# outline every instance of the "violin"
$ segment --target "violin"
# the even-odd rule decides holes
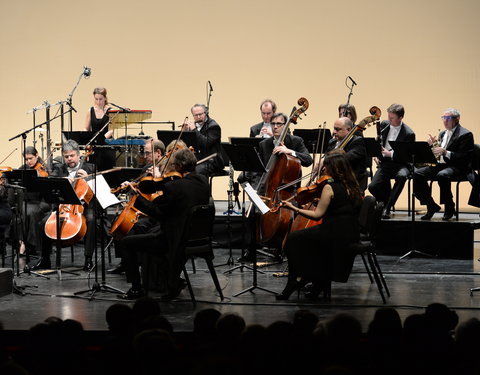
[[[39,162],[38,161],[32,169],[38,170],[37,171],[38,175],[41,177],[48,177],[49,174],[48,173],[46,169],[45,165]]]

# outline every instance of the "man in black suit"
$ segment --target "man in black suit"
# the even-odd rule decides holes
[[[84,161],[81,157],[78,143],[73,140],[67,140],[63,145],[62,152],[64,163],[55,165],[53,171],[48,175],[51,177],[67,177],[72,183],[77,178],[85,178],[89,175],[93,174],[95,170],[95,165]],[[93,267],[92,258],[95,246],[94,229],[94,210],[90,207],[94,203],[92,199],[88,205],[84,203],[84,213],[87,223],[87,228],[84,240],[84,251],[85,259],[84,270],[89,272]],[[45,239],[42,250],[42,256],[40,260],[34,267],[35,269],[51,268],[50,257],[52,242],[50,239]],[[48,215],[44,220],[45,222],[48,218]]]
[[[208,160],[200,164],[196,167],[196,173],[202,174],[208,176],[219,171],[223,170],[224,166],[221,150],[221,129],[218,123],[209,117],[208,112],[208,107],[202,104],[196,104],[190,109],[193,116],[193,121],[187,121],[184,125],[184,130],[189,131],[195,131],[197,143],[197,148],[195,151],[197,159],[200,160],[215,153],[218,154],[213,158]]]
[[[367,154],[364,142],[362,136],[353,135],[351,139],[343,146],[346,156],[354,172],[362,192],[367,188]],[[353,122],[347,117],[341,117],[335,121],[332,136],[327,147],[327,152],[331,151],[340,146],[353,127]]]
[[[427,205],[427,213],[420,218],[423,220],[429,220],[433,217],[434,213],[440,211],[440,206],[436,204],[432,197],[430,189],[428,185],[428,181],[434,179],[438,181],[440,192],[440,202],[445,208],[442,220],[447,220],[451,219],[455,211],[455,207],[451,190],[451,180],[455,178],[465,176],[472,170],[471,165],[474,146],[473,134],[471,132],[460,125],[460,113],[455,108],[449,108],[444,113],[442,117],[445,129],[438,135],[438,140],[434,137],[430,136],[428,141],[432,146],[432,150],[438,161],[438,165],[424,167],[416,169],[414,177],[414,192],[421,204]]]
[[[415,141],[415,134],[411,128],[406,125],[403,121],[405,111],[403,106],[399,104],[393,104],[387,109],[388,115],[388,121],[384,121],[380,124],[381,134],[382,156],[380,159],[374,158],[377,165],[377,170],[368,188],[371,194],[380,202],[384,203],[383,219],[390,219],[390,210],[395,204],[401,192],[410,173],[410,165],[397,160],[396,156],[390,145],[389,141]],[[392,189],[390,179],[396,179]]]
[[[153,217],[159,221],[160,225],[156,232],[127,236],[122,240],[125,251],[124,258],[127,278],[132,284],[132,288],[125,294],[118,297],[125,299],[135,299],[143,296],[145,292],[142,287],[138,266],[138,253],[142,251],[155,251],[164,258],[163,267],[166,273],[165,278],[167,292],[162,297],[165,301],[174,298],[181,292],[183,284],[180,278],[180,274],[186,259],[184,249],[187,221],[191,208],[196,205],[208,204],[210,197],[210,190],[208,182],[205,176],[195,173],[196,159],[192,152],[186,148],[173,153],[173,163],[176,171],[184,174],[183,178],[167,182],[163,187],[163,194],[151,202],[139,195],[136,201],[134,207],[144,213]]]
[[[270,123],[272,117],[276,112],[277,106],[272,100],[268,99],[262,102],[260,106],[261,116],[263,121],[250,127],[250,137],[269,138],[273,136],[272,128]]]

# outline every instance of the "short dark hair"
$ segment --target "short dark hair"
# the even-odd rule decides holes
[[[403,105],[394,103],[387,108],[387,112],[390,113],[396,114],[399,117],[404,117],[405,111]]]
[[[191,172],[195,170],[197,164],[197,160],[195,156],[192,151],[187,148],[181,149],[173,153],[173,157],[176,169],[178,172],[183,173]]]
[[[280,112],[278,113],[274,113],[271,119],[271,122],[275,122],[273,121],[275,118],[282,117],[285,124],[287,123],[288,119],[288,118],[284,113]]]
[[[275,113],[277,109],[277,105],[276,104],[273,100],[267,99],[263,101],[262,102],[260,105],[260,110],[261,110],[264,104],[269,103],[271,104],[273,113]]]
[[[356,110],[354,105],[350,104],[340,104],[338,108],[339,116],[342,117],[348,117],[348,114],[350,114],[351,119],[353,123],[355,123],[357,119],[357,115]]]

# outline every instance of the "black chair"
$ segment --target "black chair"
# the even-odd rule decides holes
[[[359,242],[350,245],[350,251],[357,255],[360,255],[368,275],[371,283],[375,283],[381,296],[383,303],[387,303],[383,289],[389,297],[390,293],[376,255],[376,240],[379,229],[381,223],[383,207],[383,203],[377,203],[373,196],[366,196],[363,201],[359,217],[359,221],[361,234]]]
[[[215,208],[213,198],[210,198],[209,204],[193,206],[191,211],[187,228],[187,241],[185,247],[185,254],[187,259],[196,257],[204,259],[206,263],[215,286],[222,301],[224,298],[213,263],[214,255],[212,245],[212,240],[213,226],[215,215]],[[196,303],[195,297],[185,265],[184,264],[183,271],[190,295],[193,303]]]

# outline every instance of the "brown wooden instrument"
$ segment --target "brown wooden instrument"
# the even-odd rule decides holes
[[[291,155],[281,154],[272,154],[267,164],[266,168],[267,172],[263,175],[259,187],[264,186],[264,195],[266,205],[271,208],[278,205],[281,201],[289,199],[295,193],[295,188],[292,186],[280,190],[279,187],[290,183],[300,177],[301,173],[301,165],[299,160]],[[280,248],[293,220],[293,212],[285,208],[281,208],[277,210],[272,210],[261,216],[258,227],[258,235],[260,243],[267,243]],[[299,116],[307,110],[309,105],[308,100],[304,98],[299,98],[298,103],[301,107],[293,110],[292,114],[286,124],[278,140],[273,143],[275,147],[283,143],[289,127],[290,123],[296,123]]]
[[[60,238],[62,247],[70,246],[81,240],[85,236],[87,228],[86,219],[84,215],[83,216],[84,209],[83,205],[61,204],[58,209],[59,210],[60,230]],[[89,203],[93,197],[93,192],[87,183],[84,179],[79,179],[74,182],[74,189],[79,199],[84,202]],[[53,240],[57,240],[57,229],[56,212],[52,212],[45,225],[45,234]]]

